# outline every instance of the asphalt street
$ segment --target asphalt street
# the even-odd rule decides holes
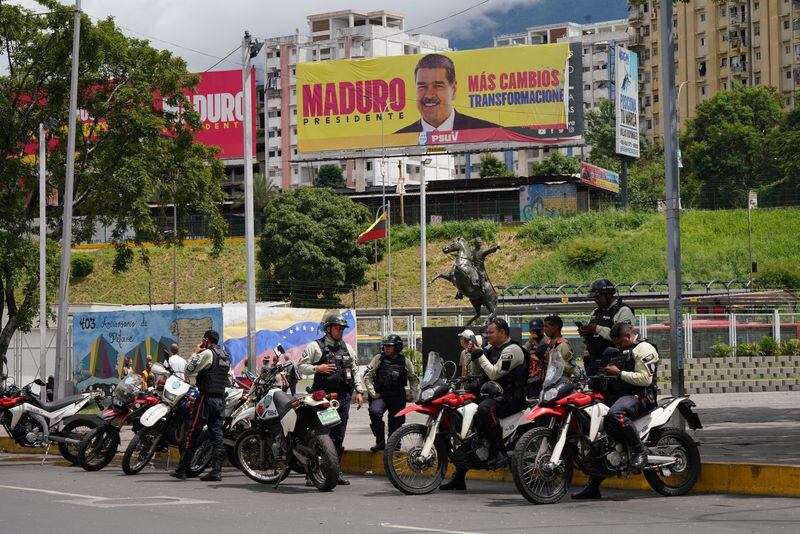
[[[568,499],[551,506],[533,506],[516,494],[513,484],[469,481],[469,491],[456,493],[440,492],[427,496],[404,496],[395,491],[384,477],[351,477],[352,485],[323,494],[304,486],[304,478],[293,475],[277,489],[255,483],[234,469],[226,469],[223,482],[175,481],[162,469],[150,469],[129,478],[114,466],[92,474],[77,468],[27,462],[0,462],[0,532],[34,532],[43,534],[75,532],[94,533],[191,532],[195,534],[238,532],[412,533],[417,532],[450,533],[498,533],[531,532],[543,529],[553,533],[641,533],[645,527],[649,534],[673,532],[692,533],[796,532],[800,519],[800,507],[797,499],[710,495],[691,495],[679,498],[663,498],[650,493],[607,490],[603,501],[577,502]]]

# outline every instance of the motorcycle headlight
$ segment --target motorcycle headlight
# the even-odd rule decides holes
[[[554,401],[558,396],[559,392],[559,388],[555,387],[549,389],[545,391],[542,397],[542,400],[547,403]]]
[[[434,396],[434,390],[433,388],[430,388],[423,390],[420,395],[419,400],[422,402],[426,402],[432,400]]]

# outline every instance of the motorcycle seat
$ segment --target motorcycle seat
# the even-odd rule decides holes
[[[30,397],[29,400],[37,406],[47,411],[52,412],[70,405],[84,398],[85,395],[79,394],[77,395],[70,396],[51,402],[43,402],[37,397]]]
[[[291,408],[293,400],[291,396],[281,391],[276,391],[273,395],[273,403],[278,411],[279,417],[283,417]]]

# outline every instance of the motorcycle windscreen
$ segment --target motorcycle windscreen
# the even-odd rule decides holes
[[[562,357],[559,351],[555,350],[551,350],[549,353],[549,362],[544,382],[542,388],[543,390],[549,386],[557,382],[563,375],[565,365]]]
[[[439,380],[442,374],[443,368],[443,362],[439,354],[436,352],[431,351],[428,355],[426,367],[420,387],[423,389]]]

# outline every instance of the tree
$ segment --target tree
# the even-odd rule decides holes
[[[150,47],[146,41],[127,38],[117,29],[112,18],[94,23],[86,16],[81,17],[80,68],[78,106],[91,119],[78,125],[74,182],[74,209],[81,219],[73,221],[76,241],[88,239],[97,222],[110,226],[117,251],[117,267],[124,269],[134,256],[129,245],[140,245],[144,239],[162,242],[164,238],[150,205],[154,201],[175,202],[181,212],[201,213],[207,217],[215,250],[220,251],[227,226],[218,208],[223,196],[218,183],[222,177],[222,164],[214,158],[214,150],[194,142],[194,134],[202,126],[183,90],[193,87],[199,78],[188,73],[184,60]],[[64,190],[73,11],[54,0],[39,0],[45,14],[34,16],[32,11],[6,3],[0,4],[0,46],[8,71],[0,77],[0,170],[0,242],[3,252],[0,262],[0,316],[6,316],[0,335],[0,357],[4,356],[16,329],[29,330],[34,320],[39,282],[35,247],[28,240],[37,206],[38,175],[30,141],[36,138],[39,122],[49,124],[48,189],[58,193],[59,207],[49,208],[48,221],[53,238],[59,239]],[[158,94],[166,106],[154,105],[154,95]],[[49,265],[57,270],[52,275],[57,278],[58,263],[53,257]]]
[[[546,176],[571,175],[580,173],[581,164],[578,159],[571,157],[562,155],[560,152],[556,151],[541,163],[534,164],[532,171],[531,176]]]
[[[615,111],[613,101],[606,99],[599,101],[598,110],[590,110],[586,112],[587,128],[584,136],[587,144],[591,146],[589,161],[593,164],[611,170],[618,171],[620,167],[620,161],[616,151]]]
[[[783,133],[780,128],[784,118],[781,95],[774,88],[756,87],[746,87],[736,84],[733,90],[720,92],[696,107],[695,116],[687,121],[687,130],[680,145],[684,148],[685,177],[696,193],[689,198],[692,205],[718,207],[746,207],[748,190],[772,187],[783,179],[780,166],[770,147],[783,147],[780,137]]]
[[[657,207],[658,201],[665,199],[665,175],[663,146],[659,143],[645,146],[640,158],[629,166],[628,187],[629,203],[632,208],[642,211],[652,211]]]
[[[331,164],[327,164],[321,166],[314,180],[314,187],[320,187],[339,188],[345,186],[345,183],[342,170],[339,165]]]
[[[486,153],[480,156],[479,171],[479,176],[482,178],[504,177],[513,176],[513,173],[508,171],[506,165],[502,162],[492,153]]]
[[[265,300],[288,299],[294,306],[336,306],[339,302],[338,293],[355,284],[364,284],[366,272],[373,260],[373,245],[369,243],[358,247],[355,240],[373,221],[367,208],[328,189],[305,187],[280,193],[271,199],[265,210],[265,226],[259,241],[258,259],[261,269],[259,284],[259,298]]]

